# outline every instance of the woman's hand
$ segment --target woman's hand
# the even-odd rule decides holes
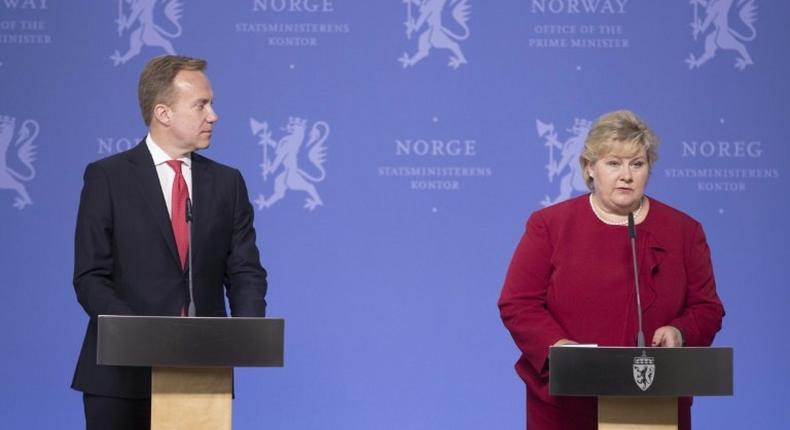
[[[568,339],[563,339],[565,338],[561,339],[556,342],[551,346],[560,346],[572,344],[577,344],[579,343]]]
[[[672,326],[664,326],[657,329],[654,334],[652,341],[652,346],[665,347],[679,347],[683,346],[683,337],[681,331]]]

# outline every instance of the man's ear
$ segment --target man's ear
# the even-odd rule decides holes
[[[168,106],[160,103],[155,106],[153,110],[153,120],[154,120],[166,126],[170,125],[172,112]]]

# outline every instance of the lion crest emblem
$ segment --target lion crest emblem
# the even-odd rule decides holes
[[[122,37],[125,32],[129,31],[129,50],[122,55],[117,49],[110,58],[115,66],[123,64],[139,54],[144,46],[161,47],[167,54],[174,55],[175,51],[169,39],[176,38],[182,34],[182,28],[180,22],[183,11],[182,0],[118,0],[118,17],[115,21],[117,25],[118,36]],[[154,19],[159,9],[158,4],[164,4],[163,9],[164,15],[169,21],[174,30],[171,32],[156,24]],[[124,14],[124,2],[129,5],[128,14]]]
[[[259,210],[270,207],[283,198],[288,190],[307,192],[304,208],[312,211],[323,203],[314,184],[324,181],[326,174],[324,166],[327,156],[327,150],[326,141],[330,132],[330,127],[326,122],[322,121],[315,122],[307,133],[307,120],[299,117],[290,117],[286,126],[281,129],[286,133],[278,142],[273,139],[268,123],[250,119],[250,126],[253,135],[259,138],[258,144],[263,147],[263,159],[260,165],[264,182],[273,176],[273,194],[267,197],[260,193],[255,202]],[[310,164],[309,171],[303,170],[299,165],[301,151],[304,146],[307,150],[307,160]]]
[[[643,391],[647,391],[653,383],[656,369],[655,362],[655,358],[646,355],[646,351],[642,351],[642,355],[633,358],[633,375],[636,385]]]
[[[28,119],[21,123],[18,131],[15,130],[16,118],[8,116],[0,115],[0,189],[8,189],[17,193],[12,206],[20,210],[33,203],[23,183],[33,179],[37,173],[33,165],[36,154],[36,146],[32,144],[39,132],[39,126],[36,121]],[[10,151],[12,143],[16,151]],[[10,160],[8,155],[14,155]],[[21,172],[16,169],[21,168]]]
[[[742,24],[748,31],[746,35],[730,27],[730,11],[736,3],[736,0],[691,0],[694,10],[694,19],[691,26],[695,42],[700,35],[704,33],[704,52],[697,58],[692,52],[685,61],[691,69],[698,68],[714,57],[718,50],[734,50],[738,55],[734,66],[742,71],[753,62],[746,47],[745,42],[753,41],[756,37],[756,30],[754,26],[757,19],[757,7],[754,0],[737,0],[737,14]],[[704,8],[705,15],[703,20],[699,16],[699,7]]]
[[[407,18],[405,22],[407,39],[411,39],[412,35],[419,32],[417,52],[411,56],[405,51],[399,60],[404,68],[413,66],[421,60],[428,56],[432,48],[447,49],[451,51],[449,66],[455,69],[467,62],[458,42],[465,40],[469,37],[470,31],[467,23],[470,18],[470,6],[467,0],[403,0],[407,7]],[[443,12],[448,1],[452,10],[451,14],[454,21],[460,30],[459,34],[444,26],[443,21]],[[415,19],[413,13],[413,7],[418,7],[419,16]]]
[[[573,192],[584,192],[588,190],[578,160],[583,150],[586,137],[592,125],[591,121],[584,119],[576,119],[573,126],[567,130],[572,135],[564,142],[560,142],[553,123],[545,123],[540,120],[536,120],[536,127],[538,135],[544,139],[544,144],[549,150],[549,159],[546,168],[548,172],[548,181],[551,183],[555,177],[560,176],[560,190],[558,195],[553,199],[547,195],[540,203],[545,207],[570,198]],[[559,151],[558,158],[555,154],[555,150]]]

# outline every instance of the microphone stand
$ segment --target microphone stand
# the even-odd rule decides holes
[[[637,263],[636,248],[635,243],[636,239],[635,224],[633,213],[628,213],[628,226],[633,263],[635,283],[636,299],[638,323],[637,346],[640,347],[645,347],[645,338],[643,330],[641,304],[639,282],[639,275]]]
[[[188,317],[192,317],[196,316],[196,311],[194,302],[193,287],[192,253],[192,206],[191,199],[187,197],[186,204],[186,221],[188,225],[188,278],[189,298],[189,302],[187,314]]]

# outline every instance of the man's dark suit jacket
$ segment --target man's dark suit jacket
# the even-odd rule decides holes
[[[132,149],[90,164],[86,168],[76,227],[74,285],[78,300],[90,318],[71,388],[91,394],[127,398],[150,397],[150,369],[96,365],[97,316],[103,314],[176,316],[188,301],[187,273],[180,266],[175,240],[162,190],[150,153],[144,141]],[[266,273],[260,264],[253,222],[253,212],[242,176],[238,171],[192,153],[193,226],[192,230],[194,299],[198,316],[226,316],[224,296],[225,292],[233,316],[265,316]]]

